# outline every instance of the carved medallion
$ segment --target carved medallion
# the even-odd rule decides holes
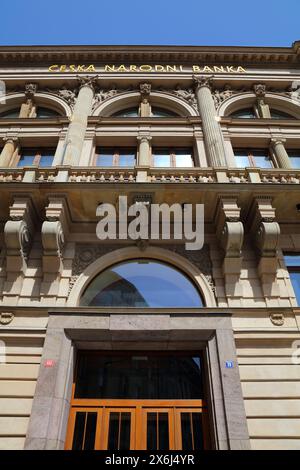
[[[14,314],[11,312],[1,312],[0,315],[0,324],[2,325],[6,325],[12,322],[13,318],[14,318]]]

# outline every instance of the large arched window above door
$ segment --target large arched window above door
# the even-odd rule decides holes
[[[85,306],[114,307],[138,307],[143,308],[147,307],[158,308],[198,308],[203,306],[203,301],[200,294],[197,289],[187,276],[172,266],[161,262],[148,259],[137,259],[120,263],[110,267],[103,271],[94,278],[87,287],[81,298],[80,305]]]

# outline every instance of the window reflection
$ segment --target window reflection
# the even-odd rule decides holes
[[[81,299],[81,305],[97,306],[148,307],[199,307],[203,306],[202,300],[197,290],[190,280],[184,275],[174,268],[159,262],[146,260],[136,260],[119,264],[109,268],[94,278],[85,291]]]
[[[19,167],[36,165],[40,167],[45,167],[52,166],[53,161],[55,152],[55,148],[48,148],[42,149],[44,148],[35,149],[29,148],[31,149],[22,148],[17,165]]]
[[[193,167],[194,165],[192,153],[192,149],[188,148],[155,148],[155,146],[152,150],[152,162],[154,167],[187,167],[185,168]]]
[[[238,149],[234,149],[235,160],[237,167],[243,168],[245,167],[249,167],[272,168],[273,166],[272,161],[269,155],[268,150],[252,150]]]
[[[98,147],[96,150],[96,155],[95,162],[96,166],[107,167],[117,166],[122,167],[134,167],[136,160],[136,148],[114,148]]]
[[[300,306],[300,254],[296,253],[285,254],[284,258],[286,266],[287,266],[290,278],[295,294],[298,306]]]
[[[201,361],[199,356],[193,357],[191,353],[183,353],[177,356],[176,354],[156,355],[152,353],[132,353],[119,355],[95,354],[88,352],[81,352],[79,356],[75,394],[75,398],[130,399],[202,399],[202,382]]]

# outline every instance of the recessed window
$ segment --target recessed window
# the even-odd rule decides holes
[[[15,108],[13,109],[12,109],[5,111],[1,113],[0,114],[0,118],[18,118],[20,113],[20,108]]]
[[[290,278],[295,294],[297,302],[297,303],[300,307],[300,254],[296,253],[291,253],[289,254],[285,254],[284,258],[289,274]]]
[[[230,116],[230,117],[240,119],[254,119],[257,117],[255,112],[254,109],[255,108],[246,108],[233,112]]]
[[[137,107],[131,107],[133,108],[128,108],[117,112],[112,115],[114,117],[139,117],[139,108]]]
[[[175,113],[166,109],[152,106],[151,111],[153,117],[176,117],[179,116]]]
[[[295,117],[288,114],[284,112],[273,109],[270,110],[272,120],[273,119],[296,119]]]
[[[300,169],[300,150],[292,150],[294,151],[288,150],[287,152],[289,156],[292,168],[299,169]]]
[[[119,166],[122,167],[134,167],[136,162],[136,148],[114,148],[98,147],[96,150],[96,157],[95,162],[96,166],[107,167]]]
[[[152,150],[152,163],[154,167],[184,167],[186,168],[194,166],[193,158],[192,149],[188,148],[155,148],[155,146]]]
[[[17,165],[19,167],[36,165],[40,167],[47,167],[52,166],[53,161],[55,152],[55,148],[22,148]]]
[[[166,264],[146,259],[125,262],[118,264],[107,269],[93,279],[85,291],[81,299],[81,305],[86,306],[121,307],[153,307],[157,308],[172,307],[202,307],[203,303],[199,293],[194,285],[186,276],[176,269]]]
[[[37,118],[49,118],[56,117],[60,115],[57,111],[47,108],[42,107],[38,107],[36,111]]]
[[[268,151],[264,149],[260,150],[252,150],[238,149],[234,149],[234,152],[236,164],[239,168],[251,167],[272,168],[273,164]]]

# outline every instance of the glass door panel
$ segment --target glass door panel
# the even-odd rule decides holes
[[[143,408],[141,417],[142,421],[142,437],[140,445],[142,450],[175,450],[174,433],[174,412],[172,408],[147,409]]]
[[[176,448],[181,450],[185,450],[192,451],[202,450],[206,448],[206,444],[204,440],[204,414],[201,410],[193,408],[188,409],[176,409],[175,413],[176,439]]]
[[[136,448],[135,441],[135,410],[126,408],[105,408],[103,411],[103,434],[101,438],[100,448],[106,450],[132,450]]]
[[[100,434],[102,430],[102,409],[84,408],[75,409],[74,407],[71,411],[69,421],[69,428],[73,430],[73,433],[68,433],[66,443],[66,449],[71,450],[90,450],[99,449]]]

